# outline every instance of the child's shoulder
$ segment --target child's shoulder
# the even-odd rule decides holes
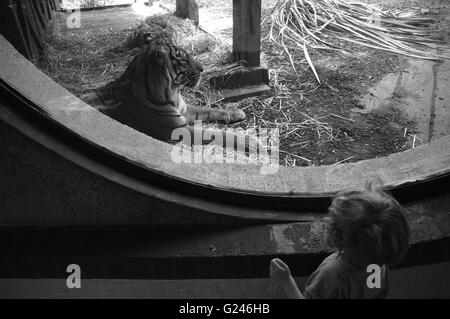
[[[335,275],[347,270],[348,270],[348,266],[347,264],[342,257],[339,252],[334,252],[324,259],[317,269],[323,274],[331,274]]]
[[[363,271],[348,264],[343,256],[338,252],[334,252],[324,259],[322,262],[309,278],[308,282],[310,283],[314,281],[324,281],[331,282],[335,284],[345,284],[351,281],[355,280],[355,278],[360,277]]]
[[[306,298],[337,298],[342,297],[344,293],[342,290],[344,286],[346,266],[341,257],[338,253],[333,253],[324,259],[315,271],[311,275],[306,282],[305,294]]]
[[[313,274],[307,280],[305,293],[310,298],[378,298],[384,294],[387,290],[388,283],[387,278],[388,267],[382,266],[382,290],[372,291],[367,287],[367,272],[363,269],[358,268],[348,264],[343,256],[336,252],[325,258]]]
[[[330,255],[324,259],[317,269],[323,276],[329,276],[345,278],[349,277],[354,278],[362,275],[366,275],[366,269],[349,264],[343,256],[343,255],[338,252],[335,252]],[[387,268],[383,264],[382,269],[383,273]]]
[[[310,283],[314,281],[324,281],[337,283],[343,279],[343,277],[348,270],[348,268],[341,255],[337,251],[325,258],[322,262],[312,274],[309,278],[308,282]]]

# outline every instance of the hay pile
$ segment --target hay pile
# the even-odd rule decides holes
[[[357,1],[331,0],[278,0],[270,17],[270,29],[268,37],[273,43],[280,43],[291,60],[291,64],[295,71],[295,67],[291,51],[301,49],[319,84],[320,80],[309,54],[309,49],[330,50],[343,50],[339,42],[346,42],[416,58],[437,60],[446,57],[436,53],[436,46],[443,42],[434,38],[435,30],[433,30],[434,18],[418,16],[409,10],[397,11],[384,10],[377,6]]]
[[[78,94],[86,90],[103,86],[120,76],[126,68],[131,60],[138,50],[116,50],[117,45],[120,44],[127,39],[127,34],[113,29],[96,30],[95,31],[82,29],[77,32],[68,35],[62,34],[53,34],[47,39],[45,54],[38,66],[57,82],[61,84],[74,94]]]
[[[201,62],[205,70],[203,80],[198,90],[188,90],[182,93],[195,105],[211,105],[218,99],[211,96],[215,95],[209,87],[209,79],[215,75],[227,73],[242,67],[240,63],[231,63],[231,47],[219,38],[205,32],[197,27],[189,20],[179,18],[171,14],[163,14],[149,17],[133,28],[120,30],[112,28],[104,29],[80,29],[75,32],[50,35],[46,42],[46,53],[39,66],[56,81],[63,85],[72,92],[77,94],[88,89],[100,87],[117,78],[123,73],[131,60],[143,45],[143,35],[149,35],[153,37],[164,36],[170,37],[175,44],[185,49],[196,59]]]

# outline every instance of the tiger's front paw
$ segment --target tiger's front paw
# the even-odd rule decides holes
[[[231,109],[226,111],[227,113],[225,117],[224,116],[224,121],[227,123],[232,123],[241,121],[245,119],[246,117],[245,113],[241,110],[237,109]]]

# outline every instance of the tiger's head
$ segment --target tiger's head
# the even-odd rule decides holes
[[[172,42],[166,39],[150,39],[134,59],[120,79],[122,81],[131,82],[133,92],[140,100],[145,99],[155,104],[160,104],[175,103],[180,98],[178,88],[181,86],[196,87],[200,81],[203,68],[201,64],[192,58],[189,53],[173,44]]]

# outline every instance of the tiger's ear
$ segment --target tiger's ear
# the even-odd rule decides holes
[[[158,45],[156,48],[155,53],[156,62],[161,63],[165,62],[168,56],[168,52],[169,53],[167,49],[164,45]]]

